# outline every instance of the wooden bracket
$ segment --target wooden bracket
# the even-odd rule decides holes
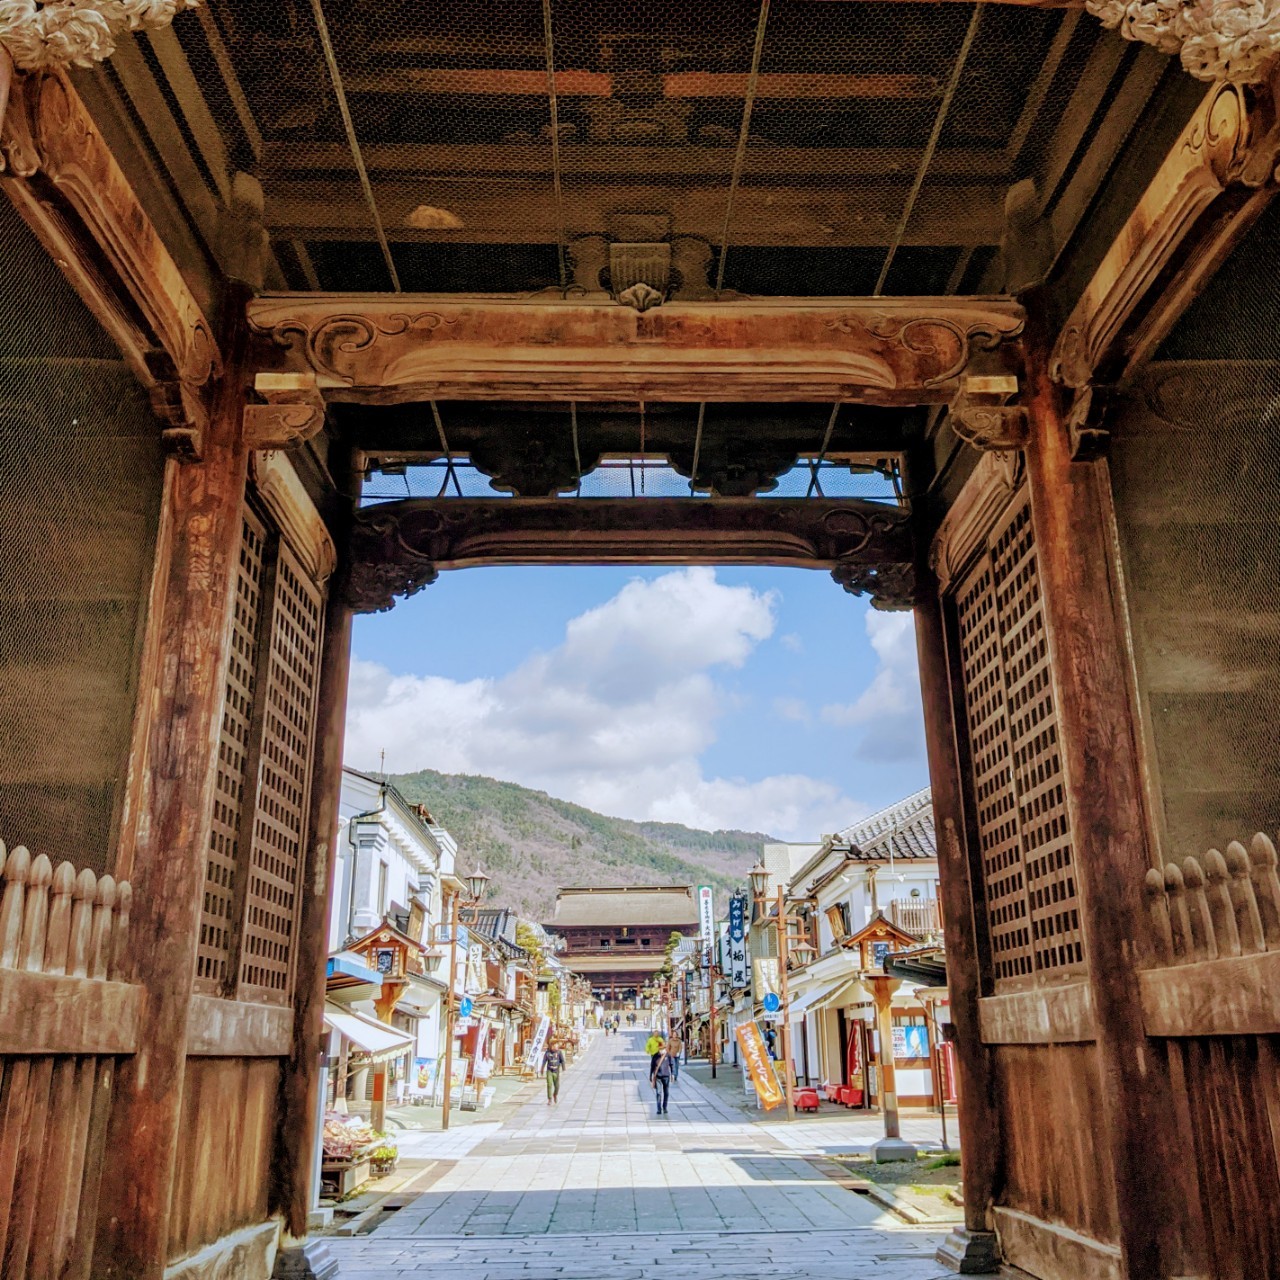
[[[1018,380],[1013,375],[970,375],[962,378],[960,389],[951,403],[947,421],[955,435],[964,442],[981,451],[1013,451],[1023,449],[1027,439],[1027,419],[1024,407],[1005,403],[1018,391]]]
[[[322,430],[325,422],[325,400],[318,387],[316,376],[312,372],[284,373],[259,372],[255,377],[254,390],[266,403],[247,404],[244,409],[244,434],[246,447],[255,450],[282,450],[292,448],[312,438]]]

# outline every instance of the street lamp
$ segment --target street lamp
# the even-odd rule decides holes
[[[454,1026],[455,1022],[455,997],[458,920],[461,895],[456,892],[451,896],[450,930],[449,934],[450,950],[449,978],[446,1000],[446,1030],[442,1116],[442,1130],[448,1130],[450,1121]],[[479,905],[490,878],[478,867],[466,878],[467,896],[467,906],[473,908]]]
[[[753,898],[758,906],[762,904],[768,889],[769,873],[762,862],[757,862],[749,874]]]

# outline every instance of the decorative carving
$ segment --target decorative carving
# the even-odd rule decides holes
[[[1070,457],[1076,461],[1092,461],[1104,455],[1108,448],[1111,432],[1106,420],[1115,402],[1115,388],[1091,385],[1077,390],[1067,417]]]
[[[855,596],[868,595],[874,608],[884,611],[912,610],[917,602],[914,567],[910,564],[871,565],[860,563],[840,563],[832,571],[832,577],[847,592]]]
[[[221,372],[221,360],[210,325],[157,232],[63,72],[26,76],[14,88],[0,141],[9,178],[5,184],[14,203],[112,339],[148,393],[163,425],[165,440],[185,457],[197,457],[207,417],[206,388]]]
[[[945,591],[984,540],[998,518],[1021,487],[1025,474],[1025,460],[1022,452],[989,452],[983,454],[941,524],[930,548],[929,565],[941,590]]]
[[[1275,0],[1086,0],[1086,9],[1110,29],[1117,29],[1124,38],[1149,44],[1168,55],[1178,54],[1187,73],[1201,80],[1253,85],[1266,80],[1280,50],[1280,4]]]
[[[256,450],[289,449],[312,438],[322,430],[325,422],[325,401],[317,386],[315,375],[309,371],[301,373],[259,373],[255,379],[254,391],[265,400],[266,404],[247,404],[244,409],[244,432],[246,447]]]
[[[670,243],[614,243],[609,245],[610,277],[611,288],[616,301],[642,312],[660,305],[664,299],[669,285],[671,261],[671,247]]]
[[[0,0],[0,43],[7,48],[17,66],[26,71],[65,66],[90,67],[114,54],[117,40],[126,32],[167,27],[178,12],[198,6],[199,0]]]
[[[605,563],[743,563],[835,569],[843,585],[859,581],[858,591],[871,591],[880,607],[909,607],[913,544],[907,511],[870,502],[791,499],[728,499],[713,502],[686,499],[596,500],[538,499],[523,500],[411,499],[364,508],[357,515],[350,546],[351,582],[347,598],[361,611],[388,609],[397,594],[410,594],[434,579],[438,570],[488,564]]]
[[[1023,309],[1011,298],[922,298],[833,300],[775,299],[667,303],[651,312],[573,299],[362,295],[289,294],[260,296],[247,306],[251,326],[291,349],[297,366],[314,369],[329,400],[386,404],[434,398],[552,401],[695,400],[722,402],[843,400],[890,405],[948,402],[972,357],[1016,338],[1023,328]]]
[[[1099,376],[1106,382],[1121,382],[1149,357],[1270,196],[1280,155],[1280,133],[1272,90],[1219,85],[1206,96],[1102,260],[1059,335],[1050,367],[1054,378],[1072,388],[1082,388]]]
[[[645,312],[663,303],[663,294],[645,282],[641,281],[623,290],[616,295],[616,300],[621,304],[632,307],[639,312]]]
[[[1023,407],[1004,403],[1018,388],[1017,378],[1008,376],[991,377],[964,377],[956,397],[952,402],[947,421],[952,430],[959,439],[982,451],[994,450],[998,451],[1019,450],[1026,446],[1028,431],[1026,412]]]
[[[494,481],[492,488],[528,497],[545,497],[574,488],[580,480],[571,437],[565,432],[532,433],[511,431],[485,435],[474,441],[468,451],[471,463]],[[583,457],[583,470],[590,470],[598,459]]]

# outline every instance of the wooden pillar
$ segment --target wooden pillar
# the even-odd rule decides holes
[[[1145,1038],[1137,970],[1146,953],[1144,877],[1151,864],[1149,825],[1142,784],[1136,719],[1106,461],[1073,462],[1058,390],[1050,381],[1043,357],[1033,350],[1028,360],[1026,401],[1030,434],[1026,456],[1045,613],[1055,684],[1079,897],[1103,1086],[1101,1117],[1113,1165],[1124,1273],[1131,1280],[1153,1280],[1171,1273],[1162,1267],[1160,1238],[1173,1219],[1164,1212],[1162,1178],[1154,1173],[1171,1145],[1165,1132],[1171,1116],[1153,1049]]]
[[[122,833],[134,894],[127,978],[145,989],[136,1055],[120,1059],[107,1146],[112,1175],[103,1179],[92,1274],[100,1280],[158,1280],[166,1264],[171,1191],[178,1145],[189,1016],[216,781],[218,739],[223,710],[247,461],[239,428],[243,394],[235,359],[219,390],[199,462],[167,461],[149,629],[156,644],[155,680],[139,690],[139,727],[130,768],[131,830]]]
[[[283,1082],[279,1135],[277,1207],[284,1215],[285,1239],[276,1261],[275,1276],[320,1277],[336,1275],[337,1265],[321,1243],[306,1244],[318,1116],[317,1094],[323,1086],[323,1022],[328,946],[328,916],[337,860],[337,839],[351,639],[351,609],[344,603],[340,580],[330,586],[319,680],[316,738],[309,807],[308,853],[298,931],[292,1047]]]
[[[3,127],[8,99],[11,87],[14,68],[11,56],[3,45],[0,45],[0,128]]]
[[[914,1159],[917,1153],[916,1148],[901,1138],[900,1118],[896,1089],[896,1073],[893,1052],[891,1009],[892,996],[901,984],[901,980],[877,973],[864,978],[872,987],[879,1044],[880,1103],[885,1137],[871,1146],[874,1161],[881,1162]]]
[[[980,958],[974,910],[976,887],[967,856],[961,781],[954,716],[955,711],[943,607],[935,581],[923,580],[915,615],[921,694],[938,852],[940,889],[945,925],[948,995],[956,1034],[961,1169],[964,1188],[964,1231],[953,1231],[939,1252],[939,1260],[970,1275],[998,1271],[998,1253],[989,1215],[1000,1180],[999,1114],[993,1097],[991,1052],[982,1044],[979,1027]]]

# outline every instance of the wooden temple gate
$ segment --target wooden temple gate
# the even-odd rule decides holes
[[[960,1076],[966,1223],[942,1251],[958,1270],[981,1274],[1005,1259],[1044,1279],[1280,1276],[1280,882],[1277,878],[1280,562],[1275,179],[1280,146],[1267,39],[1232,55],[1201,34],[1183,53],[1208,88],[1069,14],[1049,14],[1018,146],[1040,146],[1057,185],[1038,196],[1001,169],[999,222],[976,230],[935,207],[922,234],[957,250],[949,287],[881,297],[902,226],[870,296],[754,297],[715,287],[658,268],[692,251],[660,229],[578,248],[571,289],[560,226],[560,288],[542,292],[326,293],[305,248],[321,212],[293,196],[286,217],[220,149],[219,113],[239,119],[249,151],[280,163],[235,78],[238,32],[203,13],[198,41],[227,83],[207,104],[172,31],[122,40],[113,76],[36,68],[16,77],[0,30],[6,300],[0,312],[0,506],[4,731],[0,759],[0,1271],[7,1277],[256,1277],[334,1273],[307,1229],[319,1087],[327,901],[332,882],[351,617],[429,585],[440,571],[487,563],[757,563],[816,567],[885,608],[915,608]],[[620,446],[610,408],[641,405],[641,443],[689,476],[691,500],[558,498]],[[453,440],[513,498],[429,497],[361,505],[361,478],[435,458],[454,464],[437,402],[475,406]],[[898,480],[903,500],[757,497],[802,456],[815,475],[828,452]],[[757,63],[750,75],[673,72],[661,81],[665,97],[803,93]],[[484,70],[443,78],[461,94],[528,94],[528,73]],[[930,96],[932,87],[831,76],[824,91],[849,98]],[[574,91],[630,121],[636,98],[583,75]],[[835,403],[820,448],[787,437],[808,409]],[[410,211],[405,237],[455,234],[439,213]],[[1052,86],[1072,95],[1057,135],[1039,119]],[[720,404],[769,406],[761,422],[716,424]],[[701,406],[686,437],[649,404]],[[178,101],[186,123],[150,145],[143,133]],[[783,234],[753,205],[752,232],[775,248]],[[957,234],[1001,249],[982,266]],[[573,435],[544,430],[548,406],[573,423]],[[202,174],[214,176],[217,204],[192,197]],[[742,124],[736,184],[753,137]],[[810,216],[784,191],[786,217]]]

